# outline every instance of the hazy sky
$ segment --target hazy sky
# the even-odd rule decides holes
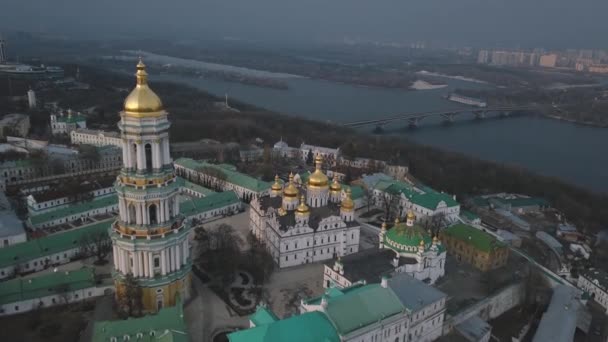
[[[297,0],[0,0],[0,29],[14,29],[107,38],[129,36],[190,38],[200,36],[221,38],[227,36],[264,41],[289,40],[305,42],[326,40],[335,41],[347,37],[374,40],[410,42],[416,40],[441,43],[467,44],[491,46],[496,45],[599,47],[608,48],[608,0]]]

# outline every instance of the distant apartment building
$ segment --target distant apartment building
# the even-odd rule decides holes
[[[84,128],[78,128],[71,131],[70,135],[71,143],[74,145],[86,144],[100,147],[109,145],[118,147],[122,148],[122,140],[118,132],[108,132],[100,130],[92,130]]]
[[[539,65],[542,67],[551,68],[555,68],[557,64],[558,58],[557,54],[545,54],[540,57],[540,61]]]
[[[589,293],[592,299],[598,303],[608,311],[608,272],[598,269],[588,269],[590,270],[585,270],[580,273],[577,284],[577,287]]]

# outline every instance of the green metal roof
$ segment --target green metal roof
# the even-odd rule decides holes
[[[385,236],[385,243],[391,241],[397,244],[406,246],[411,247],[418,247],[421,241],[424,241],[425,248],[430,246],[432,242],[432,239],[429,233],[420,226],[416,224],[412,226],[408,226],[403,222],[398,224],[389,230],[388,231]],[[395,245],[391,245],[391,247],[398,249]],[[404,249],[399,249],[402,251],[407,251]]]
[[[93,329],[93,333],[92,342],[110,342],[113,336],[119,341],[123,341],[124,336],[129,336],[130,340],[148,342],[152,341],[159,342],[167,342],[171,341],[178,342],[184,342],[188,341],[188,337],[186,327],[183,316],[183,310],[180,303],[176,306],[164,308],[154,315],[149,315],[139,318],[130,318],[126,320],[108,321],[95,322]],[[141,333],[141,337],[137,336]]]
[[[480,218],[479,217],[479,216],[472,212],[465,210],[461,210],[459,214],[468,220],[472,221]]]
[[[277,316],[269,309],[266,307],[261,306],[256,309],[256,311],[254,314],[250,316],[250,321],[257,326],[273,323],[279,320]]]
[[[331,323],[323,313],[319,312],[310,312],[256,327],[235,332],[228,335],[229,342],[283,342],[287,341],[292,342],[339,342],[340,339]]]
[[[471,244],[477,249],[482,251],[489,252],[499,247],[504,247],[504,244],[496,239],[492,235],[465,224],[457,224],[446,228],[443,232],[443,234],[450,236]]]
[[[399,313],[405,310],[399,299],[392,290],[388,288],[384,288],[379,284],[371,284],[359,288],[353,291],[343,295],[334,297],[329,297],[326,312],[329,318],[333,323],[340,335],[345,335],[355,330]]]
[[[67,231],[63,233],[59,233],[2,248],[0,248],[0,267],[5,267],[50,255],[68,250],[78,246],[81,239],[88,234],[100,232],[108,232],[110,225],[116,220],[113,218],[106,220],[80,228]]]
[[[216,165],[201,161],[196,161],[189,158],[180,158],[175,160],[174,164],[197,171],[204,167],[208,167],[216,169],[224,173],[227,178],[227,182],[240,186],[255,192],[261,192],[270,189],[271,183],[262,181],[243,173],[238,172],[224,164]]]
[[[428,191],[424,193],[415,193],[409,196],[408,197],[413,203],[428,209],[435,210],[443,200],[447,207],[452,207],[457,206],[460,204],[454,200],[453,197],[447,194],[434,191]]]
[[[186,216],[186,217],[204,212],[220,208],[236,203],[240,201],[237,195],[232,191],[225,191],[227,192],[215,193],[210,195],[202,198],[190,199],[180,203],[180,213]]]
[[[28,279],[18,278],[2,282],[2,286],[0,286],[0,305],[12,303],[24,300],[39,298],[60,293],[66,291],[72,291],[96,286],[94,269],[85,267],[79,270],[66,272],[56,272]]]
[[[61,116],[57,117],[57,121],[60,122],[71,123],[75,123],[79,122],[86,121],[86,117],[81,115],[72,115],[70,116]]]
[[[215,193],[213,190],[209,189],[197,184],[191,182],[180,177],[177,177],[176,183],[177,181],[178,186],[190,189],[190,190],[203,194],[203,196],[206,196]]]
[[[116,194],[112,194],[105,196],[96,198],[90,201],[81,202],[45,212],[35,215],[30,216],[29,219],[32,225],[37,226],[47,222],[50,222],[56,219],[78,214],[92,210],[115,205],[119,202]]]

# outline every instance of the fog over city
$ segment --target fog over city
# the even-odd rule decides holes
[[[600,33],[608,30],[605,14],[608,10],[608,1],[598,0],[427,0],[423,1],[401,0],[370,1],[366,0],[309,0],[305,1],[285,0],[224,0],[220,1],[194,0],[168,1],[164,0],[102,1],[60,0],[53,1],[33,0],[4,0],[0,14],[0,30],[23,30],[79,37],[101,38],[140,37],[177,38],[213,38],[230,37],[257,41],[300,42],[336,42],[348,38],[368,41],[401,42],[423,41],[446,45],[522,46],[569,47],[604,47],[607,39]]]

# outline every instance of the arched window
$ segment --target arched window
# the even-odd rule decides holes
[[[136,209],[132,202],[128,206],[128,215],[127,222],[130,223],[135,223],[136,219]]]
[[[152,169],[152,148],[150,144],[146,144],[145,147],[145,153],[146,169],[147,171],[151,171]]]
[[[150,224],[157,224],[157,207],[155,204],[151,204],[148,209],[149,215]]]

